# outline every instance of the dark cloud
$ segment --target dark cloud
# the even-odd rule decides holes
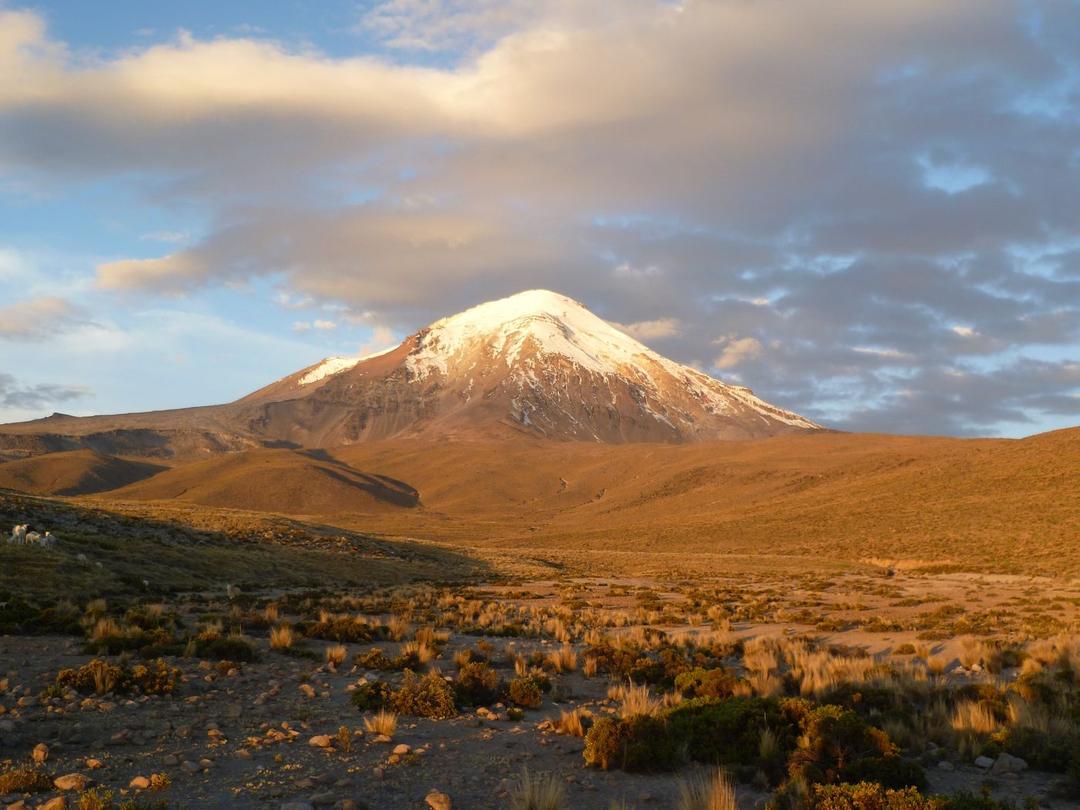
[[[70,386],[54,384],[19,385],[12,375],[0,371],[0,408],[15,410],[37,410],[54,405],[84,398],[91,395],[90,389],[80,386]]]

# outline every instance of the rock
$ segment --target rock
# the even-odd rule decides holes
[[[432,790],[425,798],[425,802],[431,810],[452,810],[452,802],[450,796],[437,790]]]
[[[940,771],[951,772],[955,770],[954,765],[950,762],[946,760],[941,760],[943,761],[938,762],[937,767]]]
[[[60,790],[70,790],[81,791],[85,790],[90,781],[87,776],[77,773],[65,774],[54,779],[54,786]]]
[[[19,800],[12,803],[6,805],[6,810],[30,810],[30,806],[26,802],[25,800]]]
[[[991,769],[993,773],[1008,774],[1010,773],[1015,774],[1021,772],[1027,769],[1028,765],[1024,759],[1005,753],[1001,753],[993,763]]]
[[[179,758],[174,754],[166,754],[162,759],[162,763],[167,766],[177,766],[180,762]]]
[[[37,806],[37,810],[65,810],[66,806],[66,800],[62,795],[51,799]]]
[[[33,748],[32,757],[35,764],[42,764],[47,760],[49,755],[49,747],[44,743],[39,743]]]
[[[198,773],[201,769],[197,763],[191,761],[185,760],[180,765],[181,769],[190,774]]]
[[[130,788],[138,790],[144,790],[150,788],[150,781],[147,777],[139,775],[135,777],[130,781],[129,786]]]
[[[315,690],[309,683],[304,683],[299,686],[300,691],[308,698],[313,699],[316,694]]]
[[[994,760],[986,756],[980,756],[974,760],[974,765],[985,770],[991,768],[994,764]]]
[[[327,749],[332,747],[332,738],[328,735],[317,735],[309,738],[309,745],[315,747]]]
[[[403,756],[409,754],[412,750],[409,745],[404,743],[400,743],[393,749],[392,753],[399,756]]]
[[[95,770],[103,767],[103,763],[99,759],[93,758],[87,758],[85,761],[85,765],[88,769]]]

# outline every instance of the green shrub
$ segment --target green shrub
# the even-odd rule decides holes
[[[515,678],[510,682],[508,693],[510,701],[516,705],[525,708],[538,708],[542,705],[543,694],[551,690],[550,680],[543,673],[534,672],[527,675]]]
[[[723,668],[706,669],[696,668],[677,675],[674,680],[675,689],[686,698],[727,698],[732,696],[737,679],[732,673]]]
[[[812,784],[834,784],[842,782],[877,781],[890,788],[913,786],[920,788],[926,784],[921,768],[899,758],[897,748],[883,731],[867,724],[858,714],[851,710],[832,705],[825,705],[810,711],[804,720],[799,744],[789,759],[789,774],[794,778],[801,778]]]
[[[307,637],[334,641],[342,643],[369,643],[374,637],[373,629],[365,622],[359,618],[348,616],[329,617],[324,620],[300,625],[298,629]]]
[[[780,767],[794,744],[795,728],[776,700],[756,697],[721,700],[716,698],[698,698],[686,701],[672,708],[667,714],[671,735],[685,745],[690,758],[704,763],[732,765],[763,765],[767,769]],[[770,763],[759,763],[761,737],[767,728],[775,738],[777,761]]]
[[[389,671],[395,669],[395,662],[386,655],[381,648],[375,647],[362,653],[356,654],[355,661],[356,665],[367,669],[371,669],[383,671]]]
[[[462,665],[458,671],[455,687],[458,703],[465,706],[484,705],[495,702],[499,699],[502,693],[502,685],[497,672],[487,663],[476,661],[471,661]]]
[[[615,767],[631,772],[672,770],[685,760],[685,750],[677,745],[663,719],[645,715],[636,715],[627,719],[600,718],[593,723],[585,737],[584,761],[587,765],[600,767],[604,769]]]
[[[357,684],[351,695],[351,703],[362,711],[377,711],[383,709],[389,701],[391,693],[389,685],[380,681],[364,681]]]
[[[436,719],[446,719],[456,715],[456,711],[453,687],[437,672],[432,670],[422,677],[418,677],[410,670],[406,670],[404,683],[399,689],[391,694],[389,700],[390,706],[396,713]]]
[[[192,639],[193,657],[209,660],[222,660],[240,662],[250,662],[255,660],[256,656],[254,647],[248,641],[236,636],[228,636],[209,639],[199,638]]]
[[[125,665],[114,665],[100,659],[95,659],[80,667],[64,669],[57,674],[54,686],[64,690],[70,688],[82,693],[104,693],[111,692],[119,694],[138,693],[146,695],[171,694],[175,689],[180,677],[179,669],[169,666],[161,659],[129,667]]]
[[[916,788],[894,789],[886,788],[879,784],[868,782],[862,782],[855,784],[825,785],[813,785],[812,810],[945,810],[945,801],[939,798],[923,796]]]

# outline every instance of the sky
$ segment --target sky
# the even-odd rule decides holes
[[[1080,2],[980,0],[607,0],[416,0],[144,3],[136,0],[0,2],[0,422],[64,413],[115,413],[229,401],[326,356],[380,350],[439,317],[525,289],[547,288],[572,296],[657,350],[837,429],[899,433],[1023,436],[1080,422]]]

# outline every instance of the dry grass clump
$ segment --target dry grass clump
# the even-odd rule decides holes
[[[325,659],[327,663],[336,669],[343,663],[347,656],[347,649],[344,645],[336,644],[327,647],[325,650]]]
[[[542,774],[533,776],[526,767],[522,772],[517,783],[510,791],[510,810],[560,810],[564,805],[565,787],[554,774]]]
[[[363,721],[365,729],[368,733],[380,735],[388,737],[393,737],[396,732],[397,726],[397,715],[391,711],[381,710],[381,711],[365,717]]]
[[[586,735],[589,716],[585,711],[580,708],[576,708],[569,712],[562,711],[559,719],[555,722],[556,730],[560,733],[582,738]]]
[[[547,660],[553,669],[559,673],[576,670],[578,665],[578,656],[573,647],[568,644],[564,644],[560,649],[552,651],[547,655]]]
[[[401,650],[401,656],[404,658],[415,656],[415,659],[421,664],[427,664],[436,659],[438,655],[437,649],[425,641],[410,641],[403,644]]]
[[[293,627],[285,622],[271,629],[269,637],[269,642],[271,649],[280,650],[285,650],[291,648],[295,640]]]
[[[654,697],[647,685],[636,685],[632,684],[627,685],[619,684],[610,688],[608,692],[608,698],[619,702],[619,713],[624,718],[642,715],[653,716],[658,714],[664,708],[664,700]]]
[[[723,770],[717,769],[711,775],[690,780],[680,780],[679,795],[676,806],[677,810],[737,810],[737,800],[734,786]]]
[[[406,620],[399,616],[394,615],[387,621],[386,628],[387,635],[394,641],[400,641],[406,637],[411,631],[411,626]]]

